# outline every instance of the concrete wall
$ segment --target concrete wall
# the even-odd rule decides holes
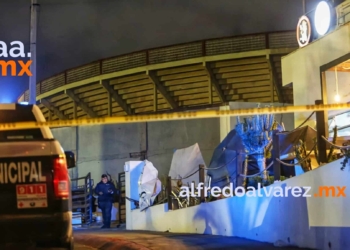
[[[318,192],[319,186],[347,186],[350,175],[349,167],[343,171],[340,170],[342,159],[309,172],[269,186],[294,187],[311,187],[311,197],[293,197],[289,190],[288,197],[266,197],[263,190],[261,197],[232,197],[183,209],[168,211],[167,204],[157,205],[149,208],[143,213],[138,209],[130,210],[131,206],[128,201],[126,209],[127,229],[132,230],[171,231],[169,232],[208,234],[230,236],[236,236],[260,241],[273,243],[280,240],[288,244],[294,245],[305,248],[322,249],[350,249],[350,214],[349,209],[350,203],[349,190],[345,190],[346,197],[314,197],[313,194]],[[137,183],[131,181],[138,175],[138,168],[143,168],[139,162],[130,162],[125,165],[132,166],[126,174],[126,194],[129,198],[137,187]]]
[[[212,155],[213,151],[220,142],[220,122],[219,118],[214,118],[210,119],[204,119],[172,121],[146,123],[128,124],[123,124],[96,126],[86,126],[67,128],[60,128],[52,129],[53,134],[60,142],[65,150],[71,150],[76,153],[77,163],[78,167],[70,170],[72,178],[86,176],[90,171],[95,182],[100,180],[101,174],[107,171],[111,174],[113,179],[117,179],[119,173],[124,171],[123,168],[125,162],[130,161],[129,153],[135,152],[139,152],[148,148],[148,160],[153,162],[159,173],[159,177],[168,175],[174,150],[179,148],[183,148],[198,143],[205,161],[208,165]]]
[[[139,159],[130,159],[129,153],[148,150],[148,160],[151,161],[158,170],[160,179],[168,175],[174,150],[191,146],[196,143],[198,143],[206,165],[209,165],[214,150],[232,129],[234,129],[236,122],[236,117],[223,117],[221,118],[201,119],[157,122],[146,123],[86,126],[60,128],[52,129],[52,133],[60,142],[64,150],[69,150],[75,152],[78,167],[70,170],[71,177],[74,178],[86,176],[90,171],[95,182],[100,180],[101,174],[107,171],[111,174],[113,179],[118,179],[118,173],[124,172],[123,167],[126,161]],[[256,107],[256,103],[236,102],[220,108],[223,109],[229,109],[252,108]],[[293,114],[284,114],[282,119],[285,124],[287,130],[293,129]],[[276,119],[280,122],[280,115],[276,115]],[[274,106],[282,105],[275,102]],[[269,104],[262,103],[261,106]]]
[[[350,52],[350,22],[334,31],[306,46],[297,50],[282,58],[282,70],[283,86],[293,82],[294,105],[301,105],[314,104],[316,99],[321,99],[321,89],[320,66],[324,65],[345,55]],[[304,112],[295,113],[295,126],[297,126],[305,120],[310,114],[310,112],[306,113]],[[310,127],[315,123],[311,121]]]

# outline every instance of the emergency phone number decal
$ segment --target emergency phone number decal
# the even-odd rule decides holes
[[[47,191],[46,184],[30,184],[26,185],[16,185],[17,201],[17,208],[19,209],[32,208],[42,208],[47,207]]]

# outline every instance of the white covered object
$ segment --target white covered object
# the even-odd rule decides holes
[[[199,181],[199,174],[198,170],[200,165],[206,166],[200,150],[198,143],[195,144],[186,148],[176,150],[173,155],[169,175],[173,179],[184,178],[196,172],[196,173],[188,178],[182,180],[184,186],[188,184],[186,183],[191,183],[193,180],[197,185]]]
[[[140,210],[142,211],[153,204],[154,200],[161,190],[161,183],[159,179],[158,178],[158,170],[154,167],[152,163],[146,160],[145,159],[143,168],[141,174],[139,178],[138,188],[139,198]]]

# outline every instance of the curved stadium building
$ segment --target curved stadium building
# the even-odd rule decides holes
[[[224,105],[229,102],[235,101],[246,102],[266,102],[293,103],[293,86],[282,87],[281,64],[281,58],[299,47],[295,38],[295,31],[278,32],[229,37],[206,40],[146,50],[99,60],[77,68],[73,68],[40,82],[36,86],[37,102],[47,120],[68,119],[75,119],[87,117],[100,117],[175,111],[193,109],[198,109]],[[29,101],[28,89],[17,101],[21,102]]]

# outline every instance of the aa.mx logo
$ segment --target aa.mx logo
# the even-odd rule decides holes
[[[23,43],[19,41],[15,41],[10,43],[11,47],[8,47],[6,43],[0,40],[0,76],[7,76],[9,71],[11,76],[22,76],[26,74],[28,76],[32,76],[32,74],[29,68],[33,60],[29,60],[25,62],[22,60],[2,60],[2,58],[8,58],[9,56],[12,58],[24,58],[28,57],[28,58],[32,57],[30,52],[26,54],[24,51],[24,45]]]

